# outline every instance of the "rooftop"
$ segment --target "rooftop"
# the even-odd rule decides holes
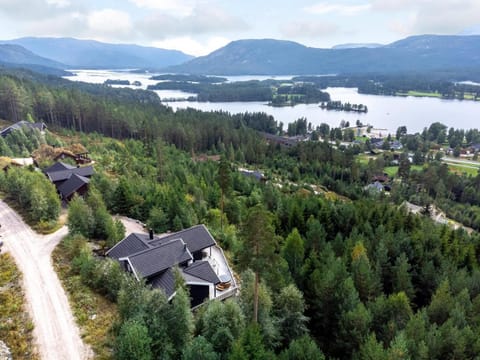
[[[145,278],[158,274],[167,269],[182,263],[192,260],[192,256],[185,243],[180,239],[174,240],[154,248],[150,248],[133,255],[128,256],[128,260],[135,270],[137,274]]]
[[[55,162],[55,163],[46,169],[44,171],[45,174],[53,172],[69,170],[75,169],[77,167],[61,162]]]
[[[47,175],[52,182],[54,182],[63,181],[68,179],[74,174],[76,174],[85,177],[89,177],[93,175],[94,174],[94,170],[92,166],[87,166],[83,167],[75,167],[70,169],[55,171],[46,172]]]
[[[61,195],[63,199],[65,199],[69,197],[79,190],[85,185],[89,184],[90,180],[88,178],[75,174],[73,174],[69,179],[60,185],[58,186],[58,190]]]
[[[147,242],[149,238],[149,234],[132,233],[126,237],[126,238],[119,242],[106,252],[106,255],[112,258],[117,260],[124,257],[137,253],[150,248]]]
[[[149,245],[154,246],[170,241],[174,239],[182,239],[187,245],[188,249],[193,253],[215,245],[217,244],[214,239],[208,230],[205,225],[201,224],[192,227],[175,233],[157,238],[149,242]]]

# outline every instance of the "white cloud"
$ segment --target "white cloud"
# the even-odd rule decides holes
[[[179,50],[191,55],[197,56],[201,56],[206,55],[217,49],[226,45],[231,41],[227,38],[221,37],[211,37],[204,41],[203,42],[195,40],[189,36],[184,36],[182,37],[170,38],[165,40],[152,42],[152,46],[168,49]]]
[[[98,40],[103,40],[114,39],[119,40],[131,38],[133,34],[133,26],[129,14],[123,11],[111,9],[102,9],[104,10],[95,11],[89,14],[87,21],[88,28],[87,32],[91,34]]]
[[[464,28],[476,25],[480,23],[480,1],[476,0],[443,0],[439,1],[425,0],[372,0],[371,5],[372,10],[382,13],[391,13],[395,14],[395,19],[390,26],[397,32],[404,35],[430,33],[441,34],[454,34],[462,31]]]
[[[132,0],[128,0],[139,8],[144,8],[158,10],[175,14],[178,16],[186,16],[190,15],[193,11],[195,5],[194,1],[190,0]]]
[[[339,29],[338,25],[330,22],[322,21],[295,21],[283,25],[279,28],[282,34],[289,38],[317,38],[320,36],[331,35],[337,33]]]
[[[307,7],[305,7],[304,10],[309,13],[317,15],[323,15],[331,13],[336,13],[342,15],[351,16],[369,10],[372,6],[369,4],[352,5],[342,4],[335,4],[327,2],[323,2]]]
[[[17,24],[23,21],[36,21],[41,20],[41,18],[48,18],[57,16],[59,14],[65,14],[72,11],[81,11],[84,9],[84,5],[80,2],[72,4],[67,0],[21,0],[23,1],[15,0],[0,0],[0,13],[10,17],[15,20]]]
[[[63,8],[67,7],[71,5],[70,1],[66,0],[46,0],[46,2],[48,5],[52,5],[59,8]]]
[[[24,28],[24,35],[29,35],[53,37],[61,36],[64,37],[69,36],[76,37],[80,37],[86,28],[86,17],[80,13],[72,12],[73,13],[59,15],[48,18],[44,18],[34,21],[29,21]]]
[[[201,7],[194,9],[191,15],[179,18],[160,12],[153,13],[146,18],[137,22],[136,26],[142,34],[151,39],[162,39],[171,36],[178,37],[190,35],[197,35],[222,32],[222,33],[247,29],[248,25],[241,19],[231,15],[220,8]]]

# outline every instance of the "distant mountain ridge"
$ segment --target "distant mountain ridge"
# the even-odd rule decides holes
[[[388,73],[446,71],[472,69],[480,69],[480,36],[455,36],[421,35],[407,38],[384,46],[373,48],[322,49],[309,47],[290,41],[267,39],[241,40],[232,42],[206,56],[199,57],[181,65],[169,67],[166,71],[185,73],[219,75],[293,75],[347,73]]]
[[[50,75],[63,76],[68,75],[68,73],[64,72],[65,65],[60,63],[37,55],[19,45],[11,44],[0,44],[0,66],[6,68],[22,68],[36,72]]]
[[[38,55],[19,45],[11,44],[0,44],[0,62],[10,64],[26,64],[37,65],[59,69],[63,69],[65,65],[61,63]]]
[[[332,47],[332,49],[342,49],[361,48],[376,48],[384,46],[383,44],[375,43],[347,43],[343,44],[339,44]]]
[[[92,40],[80,40],[72,38],[46,38],[26,37],[17,39],[5,41],[0,41],[0,43],[13,44],[18,44],[38,55],[65,64],[64,68],[108,68],[113,69],[136,68],[151,68],[156,69],[179,64],[194,58],[177,50],[167,50],[158,48],[124,44],[112,44],[104,43]]]

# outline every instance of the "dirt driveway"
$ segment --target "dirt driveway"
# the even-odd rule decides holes
[[[23,275],[24,288],[29,309],[35,327],[34,334],[41,358],[47,360],[81,360],[88,359],[93,357],[92,351],[82,342],[78,328],[75,322],[64,290],[53,268],[51,260],[51,252],[60,241],[68,232],[65,226],[53,234],[46,236],[36,234],[10,207],[0,200],[0,234],[4,243],[3,249],[11,253]]]

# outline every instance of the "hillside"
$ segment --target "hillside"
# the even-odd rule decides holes
[[[198,360],[201,353],[204,359],[474,359],[480,352],[480,278],[480,209],[479,176],[460,175],[424,152],[465,142],[480,143],[479,130],[450,129],[439,123],[432,123],[421,135],[398,131],[405,153],[386,151],[375,156],[364,154],[371,144],[361,142],[352,148],[334,147],[327,141],[299,141],[284,147],[283,126],[265,113],[230,114],[224,111],[203,112],[192,109],[171,111],[151,92],[71,82],[54,83],[7,74],[0,76],[0,84],[17,91],[0,91],[0,118],[8,119],[32,117],[49,125],[46,134],[20,129],[0,139],[0,153],[10,157],[27,156],[40,147],[42,169],[48,167],[57,148],[86,149],[94,161],[95,173],[85,197],[74,197],[68,206],[68,233],[56,249],[52,261],[66,289],[84,341],[92,346],[96,358],[108,359],[173,359]],[[238,300],[210,301],[193,313],[190,309],[190,295],[209,279],[183,275],[170,302],[157,281],[137,281],[116,262],[101,255],[126,235],[121,221],[113,221],[110,213],[130,217],[158,234],[170,231],[174,238],[183,230],[202,223],[218,245],[198,251],[203,259],[192,259],[186,243],[196,237],[155,239],[164,249],[176,244],[191,266],[213,266],[222,275],[220,264],[210,254],[219,246],[232,261],[230,279],[243,282]],[[61,206],[55,187],[42,172],[13,166],[0,173],[0,189],[5,200],[13,204],[41,228],[57,225]],[[11,212],[2,211],[2,235],[9,250],[22,244],[32,255],[25,261],[41,271],[45,259],[29,250],[27,231],[14,223]],[[443,209],[447,216],[475,229],[472,233],[433,222],[430,216],[435,208]],[[140,247],[140,253],[129,255],[127,261],[141,254],[149,254],[144,263],[150,268],[182,257],[162,256]],[[324,137],[342,141],[347,129],[331,128],[323,123],[317,130]],[[291,136],[308,133],[306,117],[288,125]],[[365,189],[383,177],[382,193]],[[54,341],[42,321],[34,330]],[[3,301],[0,311],[22,308]],[[149,248],[148,233],[136,239]],[[54,245],[56,235],[51,234],[43,244]],[[138,261],[128,269],[140,275]],[[79,350],[59,346],[74,355],[83,353]],[[419,207],[399,206],[405,201],[417,203]],[[165,283],[174,285],[176,277],[172,274]],[[12,321],[4,321],[10,334]],[[62,334],[73,334],[70,325]],[[407,153],[414,152],[412,166]],[[256,296],[255,276],[260,280]],[[205,300],[212,294],[201,291]],[[26,271],[23,278],[34,279]],[[258,180],[253,174],[265,174]],[[55,355],[46,358],[66,358]]]
[[[194,59],[182,65],[171,67],[167,70],[177,72],[230,75],[253,74],[279,75],[296,74],[367,73],[381,73],[453,71],[478,68],[480,64],[480,36],[446,36],[424,35],[410,37],[385,46],[374,48],[322,49],[309,47],[293,42],[268,39],[234,41],[222,48],[217,50],[206,56]]]
[[[42,57],[34,53],[19,45],[11,44],[0,44],[0,63],[4,64],[31,65],[35,65],[53,68],[62,69],[66,66],[59,62],[48,59],[49,58]]]
[[[33,52],[42,56],[50,58],[74,68],[109,68],[113,69],[126,68],[160,68],[179,64],[194,58],[190,56],[179,51],[134,45],[120,44],[111,44],[88,40],[81,40],[70,38],[43,38],[27,37],[8,41],[4,41],[4,43],[16,44],[20,45]]]

